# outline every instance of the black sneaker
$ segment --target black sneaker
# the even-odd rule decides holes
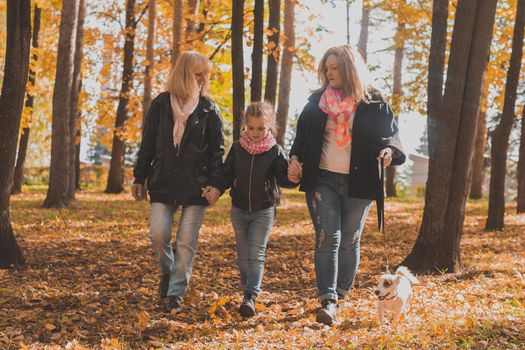
[[[335,321],[336,317],[336,301],[332,299],[327,299],[322,301],[322,307],[317,311],[316,316],[316,321],[319,323],[324,323],[322,324],[330,325]]]
[[[159,294],[160,298],[166,298],[167,296],[169,285],[170,278],[170,274],[163,274],[161,277],[158,290],[159,290]]]
[[[168,312],[178,312],[182,311],[181,303],[181,299],[179,297],[175,296],[169,296],[168,307]]]
[[[253,317],[255,314],[255,301],[256,297],[250,293],[246,293],[242,302],[239,308],[239,312],[243,318]]]

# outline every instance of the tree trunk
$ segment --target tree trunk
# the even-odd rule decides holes
[[[123,178],[123,174],[125,143],[125,138],[122,134],[123,128],[125,123],[128,119],[128,112],[127,108],[129,100],[129,95],[132,84],[133,74],[133,67],[134,45],[136,25],[135,16],[135,0],[127,0],[126,9],[126,30],[124,34],[125,42],[124,46],[123,69],[123,73],[121,89],[119,96],[119,103],[117,109],[116,121],[113,136],[112,152],[107,185],[105,193],[120,193],[124,191]]]
[[[367,60],[367,46],[369,26],[370,9],[370,5],[367,0],[363,0],[361,25],[359,39],[357,47],[359,52],[361,53],[365,61]]]
[[[21,193],[24,179],[24,165],[26,157],[29,140],[30,130],[30,125],[32,117],[32,112],[34,101],[34,89],[36,82],[36,74],[35,70],[30,68],[28,81],[29,79],[30,92],[27,92],[25,107],[29,109],[30,116],[27,122],[28,126],[23,129],[23,134],[21,135],[18,150],[18,154],[14,171],[12,193],[13,194]],[[32,48],[38,48],[38,41],[40,26],[41,12],[41,8],[36,5],[35,4],[34,9],[32,43]],[[31,59],[34,65],[38,59],[38,56],[34,51],[31,56]]]
[[[75,45],[74,68],[72,87],[71,94],[69,127],[70,135],[70,148],[69,152],[70,166],[68,198],[70,201],[75,199],[76,183],[76,171],[77,145],[80,146],[80,138],[78,134],[80,121],[81,111],[79,107],[79,97],[81,86],[81,71],[83,52],[83,46],[82,44],[84,32],[84,25],[86,10],[86,0],[79,0],[79,4],[77,25]]]
[[[474,155],[473,159],[472,180],[470,192],[470,199],[481,199],[483,194],[482,192],[484,176],[484,155],[487,139],[486,107],[489,82],[485,81],[483,86],[481,107],[479,113],[475,144]]]
[[[6,19],[6,45],[5,62],[2,89],[0,97],[0,122],[2,129],[0,140],[0,190],[0,268],[23,265],[24,259],[15,237],[10,220],[10,199],[13,171],[15,161],[17,142],[28,74],[31,32],[31,5],[29,0],[7,0]]]
[[[517,181],[518,185],[517,204],[517,213],[525,213],[525,104],[522,110],[521,127],[520,146],[519,151],[519,155]]]
[[[70,201],[70,197],[68,196],[71,167],[70,161],[70,144],[71,136],[70,132],[71,94],[73,81],[75,49],[75,42],[77,31],[77,27],[79,4],[79,0],[63,1],[58,47],[56,76],[53,95],[52,128],[51,162],[50,166],[49,185],[47,196],[44,202],[44,207],[63,207],[68,205]]]
[[[244,0],[233,0],[232,7],[232,17],[231,30],[232,34],[231,38],[232,42],[232,70],[233,92],[233,140],[235,141],[239,139],[240,133],[240,126],[245,105],[244,94],[244,71],[243,48]]]
[[[525,16],[525,0],[518,0],[512,44],[512,50],[505,88],[504,105],[499,124],[495,128],[492,139],[491,158],[491,169],[488,216],[485,229],[490,230],[502,230],[504,226],[505,202],[505,187],[506,167],[508,144],[515,117],[514,111],[516,102],[517,90],[521,67],[521,63],[523,55],[523,47]]]
[[[198,13],[200,5],[200,0],[188,0],[188,15],[186,19],[186,42],[190,42],[194,40],[194,34],[196,33],[197,27],[196,22],[197,24]]]
[[[156,16],[156,0],[148,0],[148,19],[147,42],[146,58],[147,62],[145,67],[144,88],[143,110],[142,121],[142,129],[144,128],[146,116],[152,101],[152,76],[154,72],[154,48],[155,38]],[[147,198],[147,184],[143,188],[142,198]]]
[[[475,135],[483,80],[488,60],[497,0],[489,0],[481,2],[475,2],[468,0],[459,0],[454,24],[445,91],[443,100],[448,102],[442,105],[441,111],[432,131],[439,134],[432,135],[433,149],[429,162],[429,176],[427,182],[423,220],[415,245],[402,264],[418,272],[455,272],[461,269],[460,248],[460,241],[463,229],[466,199],[469,186]],[[431,52],[436,48],[431,46]]]
[[[251,101],[261,101],[262,95],[262,76],[263,54],[264,19],[264,0],[255,0],[254,9],[254,34],[253,47],[251,56],[252,62],[252,73],[250,87],[251,97]]]
[[[272,34],[268,36],[268,45],[267,68],[266,77],[265,96],[265,100],[275,105],[276,98],[278,75],[279,49],[280,31],[280,0],[269,0],[269,30]]]
[[[174,0],[174,11],[173,34],[173,49],[171,59],[171,64],[173,68],[182,50],[181,46],[183,38],[183,11],[182,0]]]
[[[81,190],[80,173],[80,159],[81,141],[80,143],[81,137],[81,125],[80,120],[77,121],[76,138],[78,141],[76,144],[75,155],[76,153],[75,160],[75,189],[77,190]]]
[[[434,140],[431,138],[438,135],[435,126],[435,121],[439,118],[439,114],[442,100],[442,95],[447,39],[447,25],[449,0],[434,0],[433,3],[431,40],[431,49],[429,55],[428,90],[427,105],[427,124],[428,146],[429,159],[432,155],[434,146],[438,140]]]
[[[398,3],[398,19],[397,32],[395,38],[395,54],[394,65],[392,109],[396,112],[396,122],[397,120],[397,113],[399,113],[402,100],[402,67],[404,51],[405,31],[406,24],[402,14],[402,9],[405,5],[407,1],[403,0]],[[396,184],[397,184],[396,177],[396,167],[388,167],[386,171],[386,195],[390,197],[397,197]]]
[[[277,112],[277,124],[278,128],[277,137],[277,142],[284,147],[284,142],[286,134],[287,121],[288,117],[291,85],[293,60],[295,49],[295,17],[294,12],[295,8],[295,4],[293,0],[285,0],[284,9],[284,34],[283,53],[281,65],[281,70],[279,88],[279,96]]]

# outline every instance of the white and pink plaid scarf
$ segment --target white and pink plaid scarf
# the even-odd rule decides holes
[[[239,141],[242,148],[243,148],[250,154],[255,155],[263,153],[269,150],[276,144],[276,140],[272,133],[270,132],[267,133],[265,138],[259,141],[255,142],[249,138],[246,130],[242,130]]]
[[[343,98],[343,90],[334,88],[328,86],[322,95],[319,104],[319,108],[324,112],[328,114],[329,118],[335,122],[336,126],[334,129],[334,136],[338,147],[343,148],[351,142],[352,136],[352,124],[353,120],[349,120],[356,108],[356,102],[350,97]]]
[[[180,97],[170,94],[170,103],[172,111],[174,121],[173,138],[174,146],[177,147],[180,143],[182,139],[184,132],[186,123],[188,118],[193,112],[197,106],[199,102],[199,95],[193,96],[188,97],[185,103],[182,103],[182,99]]]

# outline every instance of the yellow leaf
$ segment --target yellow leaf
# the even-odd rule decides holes
[[[46,325],[45,323],[45,327],[48,331],[52,331],[56,329],[56,328],[53,324],[49,323],[47,323]]]
[[[266,310],[266,307],[262,304],[258,304],[258,302],[255,306],[256,311],[261,312]]]
[[[218,300],[217,305],[217,306],[221,306],[224,305],[230,301],[230,298],[226,296],[224,297],[222,297]]]

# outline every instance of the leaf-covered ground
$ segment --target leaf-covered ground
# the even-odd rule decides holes
[[[184,303],[185,312],[174,315],[166,314],[157,296],[158,271],[147,234],[149,207],[147,203],[131,201],[129,194],[107,195],[95,190],[81,192],[70,209],[52,210],[41,208],[46,189],[28,188],[27,193],[12,198],[12,220],[28,264],[25,269],[0,270],[0,349],[144,349],[149,348],[256,349],[389,348],[440,349],[444,348],[505,349],[525,348],[525,215],[509,215],[505,232],[483,232],[486,202],[469,203],[462,245],[462,256],[465,268],[462,273],[419,277],[421,284],[416,287],[411,309],[401,326],[395,330],[387,325],[377,325],[373,288],[382,269],[382,237],[376,230],[375,211],[370,212],[361,245],[362,260],[355,288],[338,309],[338,322],[332,327],[316,325],[314,314],[317,307],[313,262],[313,235],[302,193],[287,192],[287,205],[278,209],[277,220],[269,243],[262,295],[258,299],[258,316],[245,322],[238,315],[237,308],[242,296],[239,286],[233,233],[229,219],[229,200],[225,195],[219,203],[208,211],[201,232],[191,288]],[[387,201],[388,250],[391,262],[397,265],[409,251],[416,236],[422,215],[422,200]]]

